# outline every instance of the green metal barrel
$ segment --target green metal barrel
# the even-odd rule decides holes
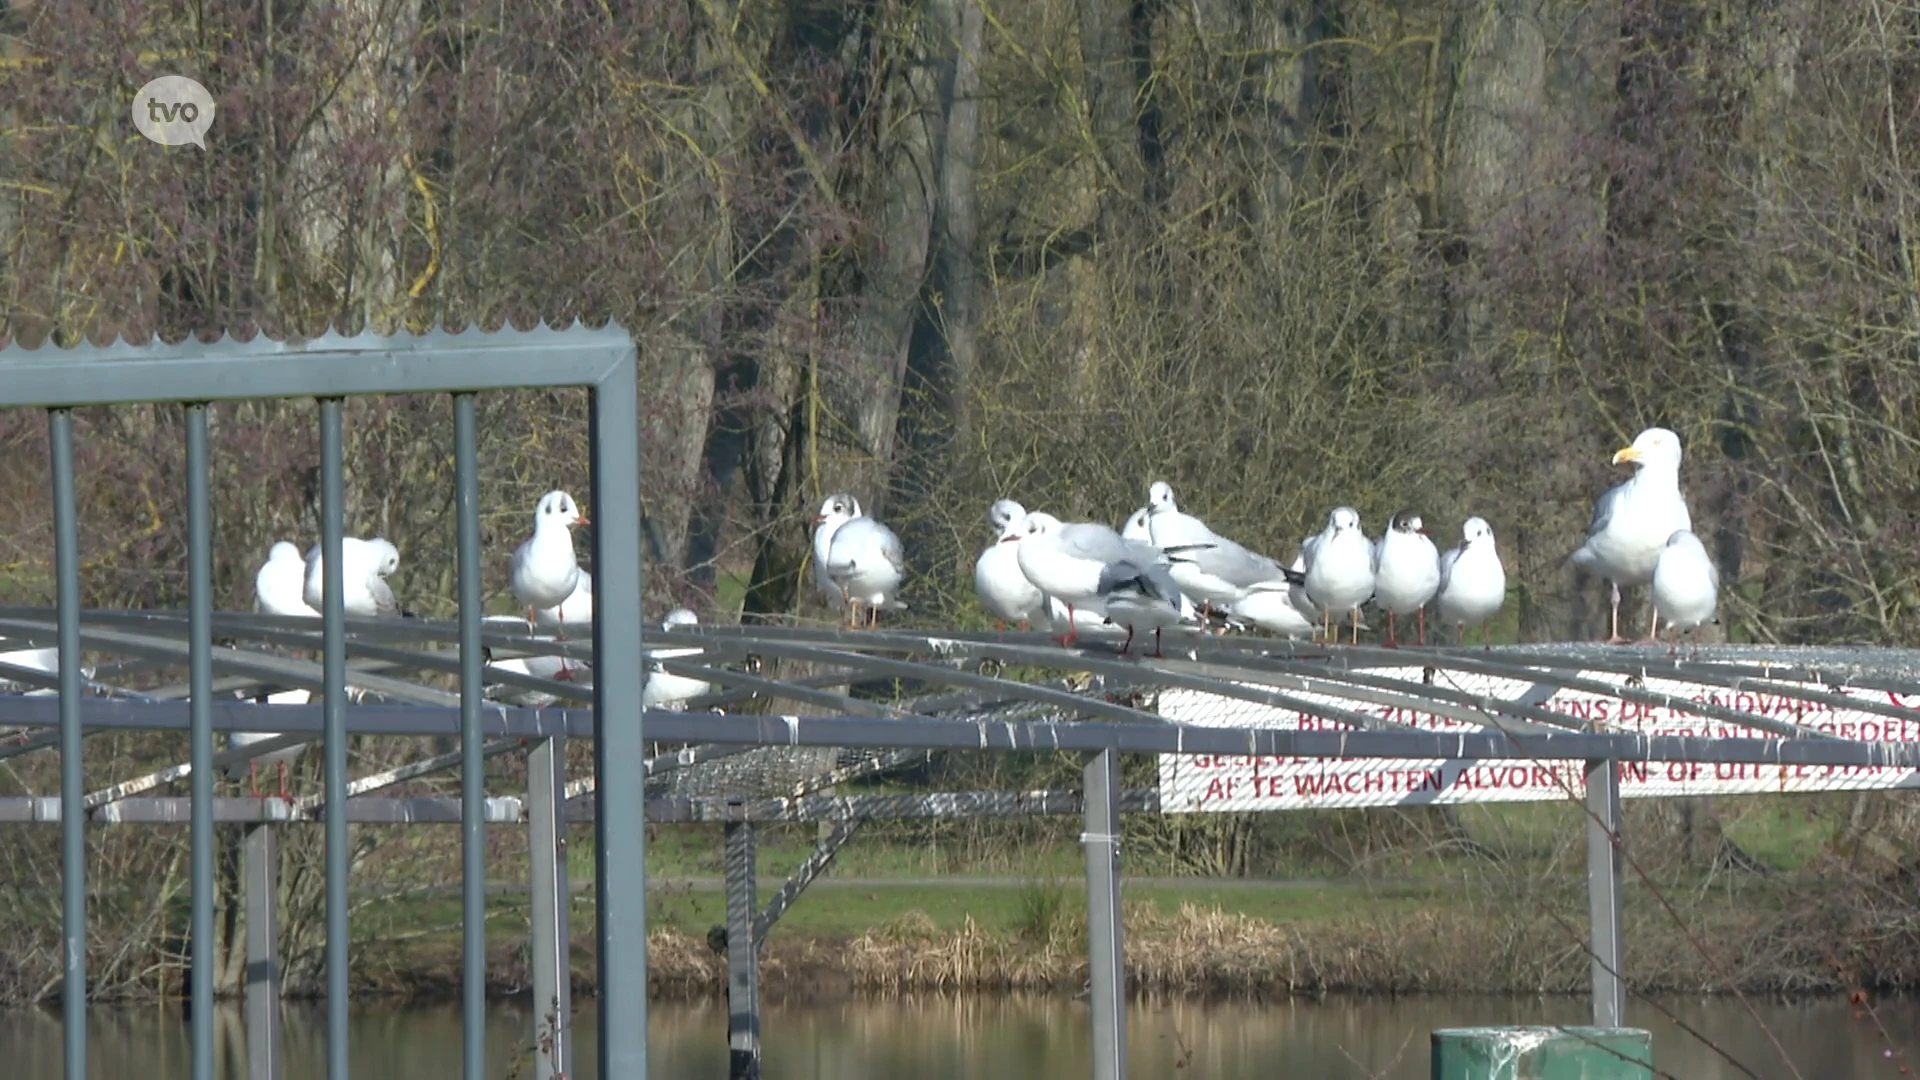
[[[1639,1029],[1584,1027],[1526,1026],[1436,1030],[1432,1035],[1432,1080],[1652,1080],[1651,1033]]]

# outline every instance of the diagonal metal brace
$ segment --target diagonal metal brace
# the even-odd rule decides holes
[[[771,928],[812,882],[828,869],[840,850],[867,819],[862,817],[837,821],[827,835],[818,841],[813,852],[791,875],[754,921],[753,934],[756,945],[764,941]]]

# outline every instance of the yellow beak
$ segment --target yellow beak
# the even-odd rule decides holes
[[[1617,452],[1611,462],[1616,465],[1623,463],[1638,461],[1642,456],[1641,451],[1630,446]]]

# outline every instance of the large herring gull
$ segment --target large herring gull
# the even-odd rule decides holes
[[[1673,532],[1691,529],[1691,519],[1676,478],[1682,457],[1681,441],[1675,433],[1662,427],[1643,430],[1630,446],[1613,455],[1613,463],[1632,462],[1636,467],[1635,475],[1605,492],[1595,504],[1585,544],[1570,556],[1577,566],[1606,578],[1611,584],[1610,644],[1630,643],[1619,634],[1619,610],[1622,587],[1644,586],[1652,580],[1655,563]],[[1654,608],[1647,640],[1657,642],[1658,611]]]

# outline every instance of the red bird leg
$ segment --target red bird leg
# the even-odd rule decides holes
[[[1077,641],[1077,622],[1075,618],[1075,610],[1073,604],[1067,604],[1066,609],[1068,614],[1067,627],[1063,635],[1055,639],[1056,643],[1064,647],[1069,647]]]
[[[1418,641],[1419,645],[1424,647],[1426,645],[1425,636],[1424,604],[1418,610],[1417,614],[1418,628]]]
[[[289,767],[287,762],[281,760],[278,764],[279,794],[280,798],[290,803],[294,801],[290,795],[288,783]]]
[[[1491,620],[1490,618],[1483,624],[1483,649],[1490,652],[1490,630]]]
[[[257,759],[249,760],[249,791],[251,797],[260,798],[262,794],[259,789],[257,779]]]
[[[1029,632],[1031,628],[1030,625],[1030,620],[1026,618],[1022,618],[1020,625],[1020,630],[1023,632]]]
[[[1133,626],[1129,625],[1127,629],[1127,635],[1126,640],[1121,651],[1121,655],[1126,655],[1129,651],[1135,632]]]
[[[1154,654],[1156,658],[1164,658],[1162,647],[1162,628],[1156,626],[1155,631],[1155,637],[1156,645]]]
[[[1388,610],[1389,626],[1387,638],[1385,645],[1388,647],[1398,647],[1396,624],[1396,617],[1394,611]]]
[[[1006,628],[1004,620],[1000,620],[996,619],[996,632],[1004,632]]]

